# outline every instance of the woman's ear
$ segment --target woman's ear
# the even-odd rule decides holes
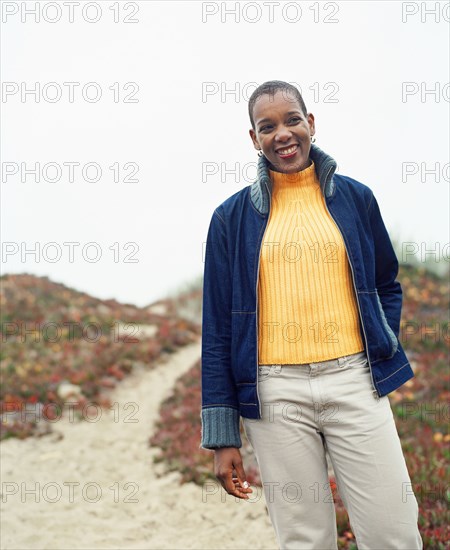
[[[315,133],[315,121],[314,116],[312,113],[308,113],[307,118],[308,124],[310,128],[310,131],[312,137]]]
[[[261,150],[261,147],[258,142],[255,131],[252,129],[250,129],[249,132],[251,138],[255,149],[257,150]]]

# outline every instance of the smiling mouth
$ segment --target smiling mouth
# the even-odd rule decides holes
[[[298,145],[296,144],[282,149],[278,149],[276,152],[280,157],[284,158],[288,158],[295,155],[297,151],[298,147]]]

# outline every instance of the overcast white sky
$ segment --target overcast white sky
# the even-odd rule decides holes
[[[64,2],[2,2],[1,55],[2,273],[31,273],[44,276],[99,297],[146,305],[203,272],[202,250],[212,212],[223,200],[252,181],[257,156],[248,134],[247,100],[254,88],[266,80],[278,79],[298,84],[316,121],[316,144],[336,159],[340,173],[361,181],[373,189],[391,237],[415,242],[422,257],[427,246],[444,252],[449,239],[449,2],[354,1],[324,2],[205,2],[197,1],[81,2]],[[204,176],[205,163],[218,167],[217,175]],[[40,182],[29,172],[39,162]],[[20,95],[39,84],[38,95]],[[75,82],[73,102],[69,101],[69,82]],[[72,182],[67,164],[77,162]],[[83,98],[82,88],[87,99],[102,91],[97,103]],[[94,166],[96,162],[102,171],[96,183]],[[47,181],[57,176],[56,165],[61,169],[60,181]],[[71,261],[68,242],[76,243]],[[24,253],[38,247],[39,257]],[[59,89],[62,98],[52,102]],[[225,173],[237,167],[239,174]],[[37,16],[25,12],[36,8]],[[88,262],[100,252],[98,261]],[[437,175],[426,171],[438,168]],[[126,17],[137,23],[124,23]]]

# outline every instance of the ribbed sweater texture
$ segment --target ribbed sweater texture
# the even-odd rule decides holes
[[[327,210],[313,160],[310,166],[298,172],[290,174],[269,170],[272,186],[270,214],[261,248],[258,288],[258,361],[259,365],[278,364],[299,364],[320,362],[362,351],[364,346],[361,336],[358,309],[347,252],[339,229]]]

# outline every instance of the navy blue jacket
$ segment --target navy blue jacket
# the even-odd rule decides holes
[[[255,419],[261,418],[261,406],[258,393],[258,283],[260,251],[270,212],[272,183],[268,173],[268,161],[264,155],[258,158],[257,180],[228,198],[214,210],[207,233],[203,286],[202,335],[201,369],[202,375],[202,439],[200,448],[242,447],[239,429],[240,416]],[[374,195],[369,187],[349,177],[335,173],[337,165],[335,160],[312,143],[309,158],[313,160],[328,211],[341,232],[350,264],[359,313],[361,335],[368,358],[372,382],[376,396],[381,397],[396,389],[415,375],[398,339],[402,304],[402,288],[396,278],[398,274],[398,262]]]

